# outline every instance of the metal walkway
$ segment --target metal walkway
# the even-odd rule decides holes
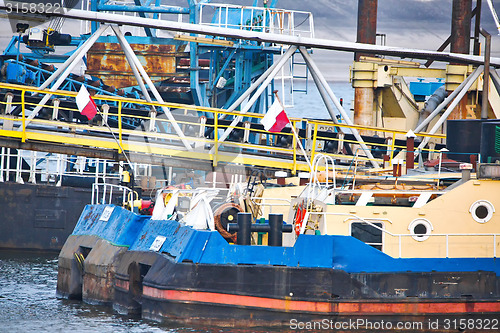
[[[275,169],[289,170],[293,173],[310,170],[297,145],[296,140],[288,127],[280,133],[266,132],[260,122],[261,114],[246,113],[241,121],[232,126],[231,120],[242,114],[235,112],[228,112],[224,110],[169,103],[149,103],[145,101],[97,95],[93,98],[102,102],[101,113],[89,123],[76,109],[75,100],[76,93],[64,91],[48,92],[31,87],[0,83],[0,146],[10,148],[32,150],[116,160],[125,160],[121,148],[135,162],[211,171],[217,165],[241,165]],[[396,152],[406,149],[404,137],[406,131],[343,125],[335,125],[330,121],[320,121],[292,118],[291,120],[312,161],[317,153],[326,154],[341,162],[351,163],[356,155],[358,163],[368,162],[362,151],[356,150],[358,143],[350,132],[353,128],[369,130],[380,137],[362,137],[376,157],[377,162],[383,163],[382,155],[387,154],[392,158]],[[47,92],[53,95],[52,104],[46,104],[38,116],[27,122],[32,110],[38,106],[37,101]],[[172,127],[174,122],[182,129],[186,140],[193,150],[188,151]],[[174,117],[173,122],[160,112],[149,112],[155,107],[159,110],[168,107]],[[125,118],[143,124],[135,129],[124,128],[123,123]],[[228,127],[233,129],[226,142],[219,141],[221,135]],[[444,136],[418,133],[417,136],[443,140]],[[135,105],[132,113],[123,105]],[[253,145],[247,142],[260,142]],[[226,119],[221,119],[224,114]]]

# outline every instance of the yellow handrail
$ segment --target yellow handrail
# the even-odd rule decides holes
[[[219,130],[238,130],[249,131],[257,135],[277,135],[260,129],[220,124],[219,116],[242,116],[238,111],[229,112],[221,109],[171,103],[161,103],[115,96],[94,95],[93,99],[113,105],[117,110],[109,110],[106,116],[117,117],[118,127],[111,130],[117,135],[119,144],[106,139],[103,135],[109,131],[106,127],[74,122],[65,122],[35,118],[30,120],[30,124],[41,124],[38,128],[27,126],[26,111],[38,104],[26,102],[26,93],[49,94],[70,100],[76,96],[77,92],[61,91],[50,92],[33,87],[4,83],[0,83],[0,89],[20,92],[21,102],[10,102],[0,101],[0,105],[20,105],[22,110],[21,118],[11,115],[0,119],[7,119],[17,125],[18,130],[0,129],[0,136],[18,138],[23,142],[30,140],[70,144],[105,149],[116,149],[123,154],[122,148],[126,151],[135,151],[141,153],[159,154],[187,158],[199,159],[212,161],[214,167],[221,162],[230,162],[267,167],[288,169],[295,173],[299,171],[309,171],[306,163],[297,158],[297,139],[292,133],[283,132],[278,134],[284,136],[292,136],[292,147],[253,144],[248,142],[220,141]],[[153,121],[159,124],[170,124],[172,120],[155,117],[147,111],[150,107],[163,107],[184,110],[184,114],[194,111],[212,115],[213,124],[203,123],[204,128],[213,128],[213,140],[200,136],[186,136],[187,142],[204,144],[199,146],[214,146],[213,155],[201,148],[191,153],[180,146],[161,145],[166,141],[180,140],[176,133],[143,131],[139,129],[127,129],[122,126],[124,118],[133,119],[137,121]],[[313,126],[313,134],[311,138],[298,137],[299,141],[305,139],[312,143],[309,154],[312,160],[317,153],[317,140],[326,140],[356,144],[360,142],[343,138],[324,137],[318,134],[320,125],[340,129],[350,129],[367,130],[385,133],[392,139],[392,143],[369,143],[370,146],[381,147],[391,152],[391,159],[395,149],[405,149],[395,144],[395,136],[407,134],[401,130],[342,124],[334,124],[329,121],[294,118],[290,118],[292,126],[296,127],[298,122],[304,122],[308,126]],[[127,114],[124,105],[138,105],[143,107],[144,113]],[[177,120],[178,125],[200,127],[199,117],[194,120]],[[264,115],[253,113],[245,113],[243,116],[257,124]],[[153,148],[146,149],[136,139],[145,137],[152,140]],[[417,133],[416,136],[444,139],[445,135],[437,134]],[[336,159],[351,160],[352,156],[338,154],[323,153]],[[51,125],[55,128],[62,127],[69,129],[71,134],[50,130]],[[59,105],[59,111],[78,112],[75,108],[70,108]],[[245,154],[235,153],[220,147],[235,147]],[[359,161],[369,161],[368,157],[358,156]],[[44,108],[55,108],[52,104]],[[425,151],[435,151],[426,147]],[[278,155],[288,157],[283,160]],[[382,159],[374,159],[380,163]],[[130,139],[124,141],[124,137]]]

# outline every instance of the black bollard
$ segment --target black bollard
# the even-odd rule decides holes
[[[268,232],[268,246],[282,246],[282,233],[285,232],[291,233],[293,229],[291,224],[283,224],[283,218],[282,214],[269,214],[269,223],[251,224],[251,213],[238,213],[238,223],[229,223],[227,227],[229,232],[238,232],[237,237],[237,245],[250,245],[251,241],[251,232]]]
[[[251,235],[252,217],[251,213],[243,213],[239,212],[237,216],[238,229],[237,232],[237,244],[240,245],[250,245],[251,243]]]
[[[271,246],[282,246],[282,241],[283,215],[281,214],[269,214],[269,224],[268,241],[268,245]]]

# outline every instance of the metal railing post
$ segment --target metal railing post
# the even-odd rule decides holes
[[[119,144],[120,142],[118,149],[119,153],[123,153],[121,147],[123,147],[122,134],[122,101],[119,101],[118,106],[118,121],[119,139]]]
[[[401,233],[398,238],[399,240],[399,258],[403,257],[402,256],[402,238]]]
[[[91,201],[92,206],[94,203],[95,205],[95,192],[97,187],[97,183],[93,183],[92,186]]]
[[[449,256],[449,236],[450,235],[446,234],[446,258],[450,257]]]
[[[493,235],[494,241],[493,249],[494,249],[493,257],[496,258],[496,251],[497,253],[496,248],[496,243],[497,245],[496,240],[496,234]]]
[[[5,147],[3,147],[1,148],[0,161],[0,182],[4,182],[4,163]]]
[[[297,154],[296,152],[298,142],[294,134],[292,137],[293,159],[293,174],[296,174],[297,172]],[[296,122],[294,121],[293,120],[291,126],[295,126]]]
[[[57,181],[56,186],[60,186],[62,185],[62,181],[63,169],[64,171],[65,167],[63,167],[63,156],[62,154],[58,154],[57,165],[57,171],[59,178],[58,183]]]
[[[318,124],[316,123],[314,123],[313,140],[311,150],[311,160],[314,161],[315,156],[316,144],[317,136]]]
[[[36,151],[31,151],[31,159],[30,172],[30,176],[28,181],[31,183],[36,184]]]
[[[22,169],[22,161],[21,150],[19,150],[17,151],[16,162],[16,182],[22,184],[24,183],[21,173]]]
[[[216,167],[217,165],[218,147],[218,115],[217,111],[214,115],[214,147],[213,166]]]
[[[52,120],[57,120],[58,118],[59,113],[60,99],[56,98],[53,101],[53,105]]]
[[[108,121],[108,116],[110,107],[108,104],[105,104],[101,105],[101,111],[102,115],[101,126],[104,126]],[[121,100],[120,103],[119,101],[120,105],[121,105]]]
[[[22,142],[24,143],[26,140],[26,126],[25,107],[25,90],[22,90],[21,97],[22,118]]]
[[[7,148],[7,152],[6,171],[6,181],[9,181],[10,179],[10,162],[11,152],[11,148]]]

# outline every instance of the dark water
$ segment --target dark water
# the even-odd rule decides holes
[[[241,330],[204,327],[185,327],[169,326],[151,321],[138,319],[133,319],[117,314],[110,308],[106,307],[89,305],[79,301],[70,301],[56,298],[57,270],[57,254],[42,255],[33,253],[0,251],[0,332],[86,332],[183,332],[255,332],[256,330]],[[258,330],[263,333],[268,330]]]

